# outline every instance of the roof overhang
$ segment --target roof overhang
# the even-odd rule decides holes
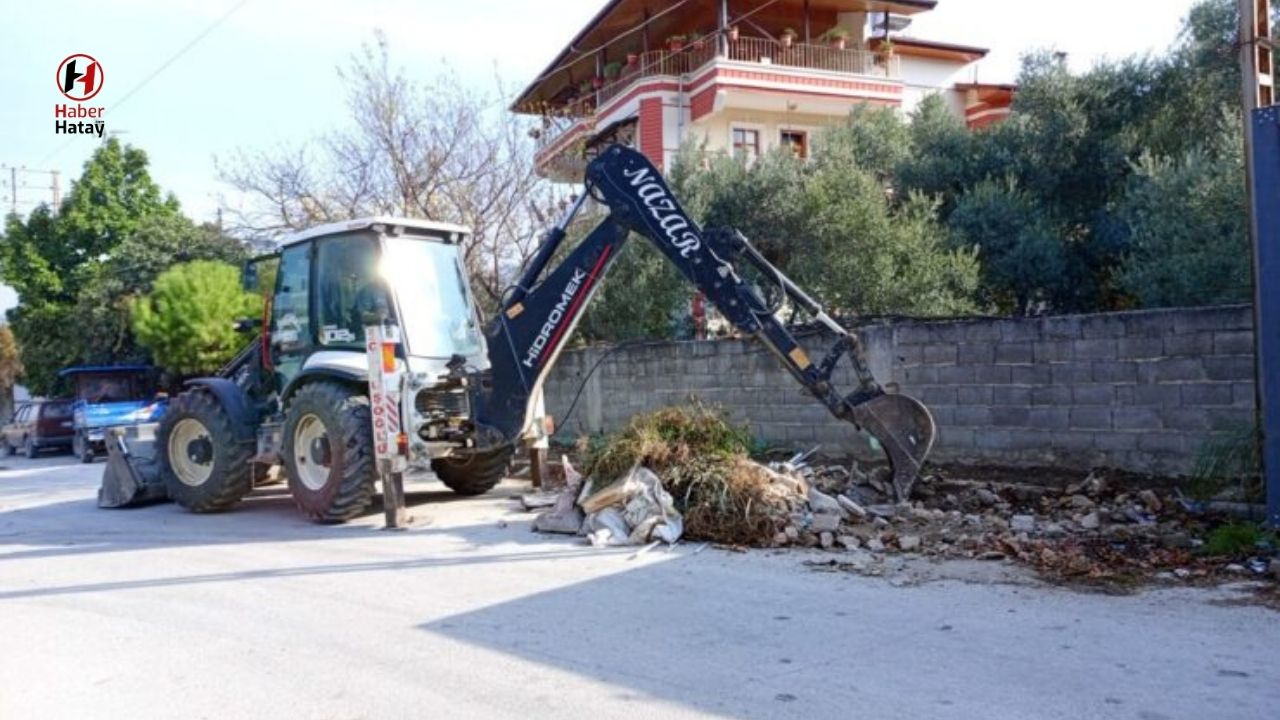
[[[536,114],[543,103],[552,102],[582,82],[595,77],[597,68],[597,54],[602,52],[605,61],[622,60],[629,53],[640,53],[646,48],[657,50],[668,36],[696,32],[705,36],[713,33],[718,26],[718,4],[688,0],[608,0],[604,6],[569,42],[513,102],[511,111]],[[934,9],[938,0],[776,0],[764,3],[754,3],[754,9],[741,7],[741,3],[731,3],[730,23],[749,13],[751,22],[777,34],[785,27],[799,27],[798,19],[808,7],[815,35],[834,25],[836,13],[855,12],[886,12],[902,15],[913,15]]]
[[[973,91],[978,102],[999,106],[1008,106],[1012,101],[1013,96],[1017,89],[1017,85],[1011,84],[983,83],[958,83],[954,86],[957,91],[966,92]]]
[[[897,36],[890,37],[895,52],[900,55],[944,60],[968,64],[984,58],[990,51],[986,48]],[[885,38],[880,37],[871,39],[869,46],[873,51],[877,51],[885,44]]]

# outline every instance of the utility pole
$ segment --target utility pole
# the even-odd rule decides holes
[[[1240,49],[1244,114],[1245,159],[1249,214],[1249,229],[1253,252],[1255,348],[1255,385],[1262,446],[1261,458],[1267,505],[1267,524],[1280,529],[1280,106],[1276,106],[1270,0],[1238,0]]]

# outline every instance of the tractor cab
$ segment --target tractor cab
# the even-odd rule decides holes
[[[469,230],[451,224],[403,219],[371,218],[316,227],[286,239],[281,248],[266,336],[267,364],[274,375],[275,390],[286,395],[306,376],[333,371],[363,378],[367,372],[364,331],[368,325],[388,322],[400,327],[404,341],[403,351],[411,372],[434,376],[446,373],[448,362],[461,356],[469,368],[487,369],[488,363],[480,322],[459,249]]]

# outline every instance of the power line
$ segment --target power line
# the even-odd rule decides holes
[[[117,101],[106,109],[112,111],[117,109],[185,54],[227,20],[236,12],[246,5],[250,0],[242,0],[211,23],[159,66],[128,91]],[[69,139],[42,159],[37,164],[43,164],[59,154],[75,140]]]

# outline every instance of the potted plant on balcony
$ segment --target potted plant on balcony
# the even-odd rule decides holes
[[[875,57],[875,64],[883,66],[888,66],[895,53],[895,49],[892,39],[885,36],[877,49],[877,53]]]
[[[669,53],[678,53],[683,50],[686,37],[683,35],[671,35],[666,40],[666,46]]]
[[[824,37],[829,44],[835,49],[842,50],[846,48],[847,41],[851,33],[845,28],[837,26],[832,28],[824,33]]]
[[[597,90],[601,89],[605,83],[605,78],[602,76],[594,76],[591,81],[591,85],[592,89]]]
[[[622,64],[617,61],[612,61],[604,65],[602,70],[603,76],[606,81],[611,81],[616,79],[621,75]]]
[[[703,36],[697,32],[693,32],[688,35],[687,40],[694,50],[702,50],[705,44]]]
[[[790,48],[793,44],[798,35],[796,31],[792,28],[788,27],[781,32],[780,39],[784,48]]]

